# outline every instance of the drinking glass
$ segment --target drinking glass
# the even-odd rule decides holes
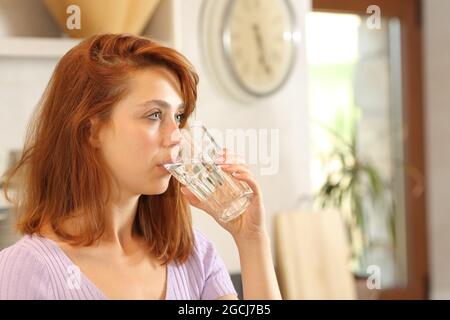
[[[231,175],[220,168],[218,161],[222,149],[216,142],[213,137],[203,124],[197,122],[186,128],[181,128],[181,135],[179,147],[174,148],[175,152],[172,156],[172,163],[165,163],[164,166],[171,174],[175,178],[182,184],[186,186],[196,197],[209,207],[220,220],[224,222],[229,222],[242,214],[248,208],[253,192],[246,182],[238,180]]]

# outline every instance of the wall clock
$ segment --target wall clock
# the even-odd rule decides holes
[[[300,34],[296,27],[295,14],[289,0],[203,0],[200,20],[201,40],[201,47],[207,67],[220,85],[227,93],[240,100],[250,100],[270,96],[283,87],[289,77],[294,65]]]

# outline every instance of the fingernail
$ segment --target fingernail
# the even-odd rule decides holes
[[[180,189],[183,194],[186,194],[186,191],[184,187],[180,187],[182,188]]]

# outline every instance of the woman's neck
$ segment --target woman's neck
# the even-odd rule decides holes
[[[122,249],[126,253],[129,244],[135,243],[136,240],[133,234],[133,226],[136,216],[139,196],[133,196],[112,203],[107,214],[105,234],[102,237],[102,241]]]
[[[110,204],[105,214],[105,231],[95,246],[102,246],[111,248],[118,252],[126,254],[135,250],[137,244],[143,241],[133,234],[133,226],[137,211],[139,196],[117,199]],[[78,234],[84,224],[84,220],[89,212],[79,212],[81,213],[75,214],[64,222],[62,229],[69,234]],[[64,242],[54,231],[50,224],[46,223],[40,231],[46,237],[58,242]]]

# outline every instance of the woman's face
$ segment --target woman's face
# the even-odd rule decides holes
[[[131,78],[127,95],[113,108],[110,123],[101,127],[98,134],[99,148],[121,192],[130,195],[146,194],[147,195],[160,194],[166,191],[171,176],[160,164],[170,160],[170,156],[178,146],[180,134],[179,127],[180,123],[183,118],[183,109],[180,86],[177,78],[170,70],[163,67],[152,67],[136,72]]]

